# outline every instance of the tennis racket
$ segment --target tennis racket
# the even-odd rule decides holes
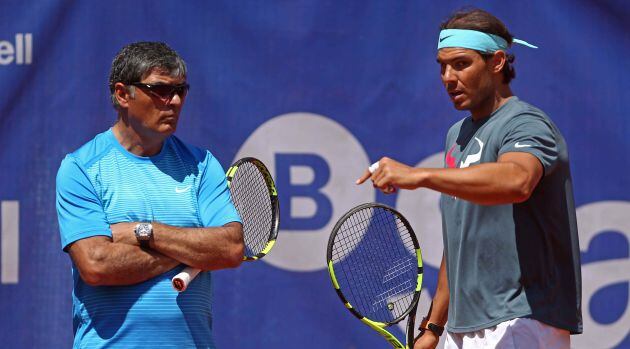
[[[253,261],[264,257],[274,246],[279,231],[279,204],[277,191],[272,177],[265,165],[260,160],[250,157],[246,157],[235,162],[226,172],[227,182],[233,203],[241,218],[243,227],[245,250],[244,261]],[[172,279],[172,284],[175,289],[180,292],[184,291],[192,280],[199,274],[199,269],[188,267]]]
[[[327,246],[327,262],[330,278],[338,296],[351,313],[380,334],[395,348],[412,348],[415,339],[414,334],[415,316],[423,279],[423,265],[418,241],[407,219],[393,208],[377,203],[367,203],[355,207],[341,217],[334,227]],[[406,330],[406,347],[385,328],[402,320],[409,315]]]

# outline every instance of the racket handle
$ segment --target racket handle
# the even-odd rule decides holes
[[[187,267],[181,272],[174,276],[172,280],[172,285],[175,290],[179,292],[185,291],[192,280],[198,275],[201,270],[191,267]]]
[[[417,308],[417,304],[410,313],[409,316],[407,323],[406,333],[407,339],[407,348],[411,349],[414,347],[415,343],[419,338],[421,334],[419,332],[418,336],[414,336],[415,331],[415,321]]]

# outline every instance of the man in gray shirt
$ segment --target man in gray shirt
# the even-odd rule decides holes
[[[444,254],[439,274],[437,290],[428,314],[421,324],[421,336],[413,348],[435,348],[448,319],[446,348],[570,348],[569,334],[582,333],[581,304],[581,282],[578,237],[567,146],[558,129],[544,112],[514,96],[508,83],[514,78],[513,57],[506,49],[513,43],[536,47],[512,36],[500,20],[481,9],[455,13],[442,26],[439,39],[437,60],[441,67],[441,79],[456,109],[470,111],[471,115],[453,125],[446,136],[445,169],[412,168],[388,158],[381,159],[377,170],[372,174],[368,171],[357,181],[358,185],[370,178],[375,186],[388,194],[397,188],[410,189],[425,187],[442,192],[440,204],[443,222]]]

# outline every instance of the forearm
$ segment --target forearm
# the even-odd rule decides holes
[[[449,293],[448,282],[446,272],[445,260],[443,255],[438,276],[438,282],[435,295],[434,295],[432,303],[426,318],[430,322],[442,326],[444,326],[447,321],[448,315],[448,310],[450,291]]]
[[[82,250],[70,250],[73,260],[82,262],[77,264],[82,279],[87,283],[93,286],[109,286],[137,284],[162,274],[176,267],[180,262],[155,251],[145,250],[137,246],[121,243],[115,243],[104,237],[103,238],[109,240]]]
[[[154,222],[154,233],[150,248],[190,266],[204,270],[213,270],[236,267],[243,261],[244,250],[242,230],[239,223],[232,223],[219,227],[194,228],[176,227]]]
[[[460,169],[416,169],[417,187],[424,187],[479,204],[488,205],[494,205],[521,202],[527,199],[531,194],[528,184],[531,180],[526,172],[516,164],[510,163],[486,163]]]

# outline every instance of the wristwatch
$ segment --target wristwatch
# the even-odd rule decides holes
[[[153,228],[151,223],[140,223],[135,226],[134,232],[137,239],[141,247],[145,248],[149,248],[149,243],[153,236]]]
[[[427,330],[433,332],[437,337],[441,336],[445,328],[434,323],[429,322],[427,318],[423,318],[423,319],[420,325],[420,329],[421,331],[425,331]]]

